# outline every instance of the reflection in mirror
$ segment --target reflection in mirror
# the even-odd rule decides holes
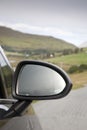
[[[23,67],[22,68],[19,75],[17,82],[17,86],[16,91],[17,95],[32,96],[47,96],[54,95],[58,94],[62,92],[66,86],[66,84],[64,80],[61,76],[62,75],[58,74],[55,70],[52,70],[52,69],[45,66],[38,65],[34,65],[30,64],[32,65],[26,65]]]

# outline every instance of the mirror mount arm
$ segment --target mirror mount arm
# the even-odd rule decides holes
[[[13,104],[17,102],[17,100],[15,99],[0,99],[0,104]]]
[[[21,116],[21,113],[23,113],[27,107],[31,104],[32,101],[31,100],[29,101],[22,101],[20,100],[18,101],[11,106],[11,108],[2,115],[2,119],[11,118],[17,116]]]

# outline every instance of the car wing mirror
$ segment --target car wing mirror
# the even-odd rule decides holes
[[[72,83],[70,79],[66,73],[60,68],[59,67],[52,64],[39,61],[23,61],[19,63],[17,67],[14,75],[13,84],[12,93],[13,91],[13,97],[20,100],[40,100],[56,99],[61,98],[67,95],[70,91],[72,87]]]

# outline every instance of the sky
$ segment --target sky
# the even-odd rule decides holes
[[[35,34],[46,35],[51,36],[65,40],[74,44],[78,46],[82,43],[87,42],[87,0],[0,0],[0,26],[3,26],[10,27],[13,29],[28,33]]]

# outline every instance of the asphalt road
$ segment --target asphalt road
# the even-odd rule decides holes
[[[87,130],[87,87],[82,88],[77,90],[72,90],[69,95],[64,98],[58,100],[44,101],[40,101],[34,104],[33,105],[33,106],[38,117],[43,130]]]
[[[0,127],[0,130],[42,130],[42,129],[39,123],[38,118],[34,115],[26,115],[28,116],[16,117],[14,118],[9,120],[1,129]],[[2,124],[4,122],[6,122],[2,120]]]

